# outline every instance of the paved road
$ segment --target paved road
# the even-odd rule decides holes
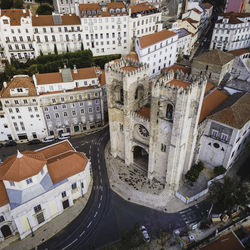
[[[91,159],[93,178],[93,190],[87,205],[78,217],[61,232],[49,240],[38,247],[38,249],[96,249],[108,243],[119,239],[120,233],[133,227],[135,223],[139,222],[147,227],[151,236],[157,235],[162,230],[166,231],[185,226],[199,220],[205,215],[210,205],[203,202],[192,207],[175,214],[164,213],[128,202],[124,200],[112,191],[110,188],[104,161],[104,148],[109,138],[109,134],[108,127],[102,131],[85,136],[77,137],[70,139],[71,142],[77,150],[85,153]],[[0,157],[4,158],[7,155],[12,154],[16,151],[16,147],[0,149]],[[29,148],[31,151],[44,145],[31,145],[19,144],[17,148],[21,151]]]

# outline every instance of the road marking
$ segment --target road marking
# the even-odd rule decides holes
[[[178,213],[184,214],[182,213],[186,213],[193,210],[190,208],[188,209],[187,209],[183,211],[182,211]]]
[[[97,155],[98,157],[99,158],[99,152]],[[98,159],[98,160],[99,160],[99,159]]]
[[[87,228],[89,228],[92,223],[92,221],[88,224]]]
[[[99,212],[95,212],[94,218],[95,217],[96,217],[98,213]]]
[[[98,210],[100,207],[101,203],[98,204]]]
[[[100,164],[98,167],[100,171]]]
[[[98,158],[98,164],[100,164],[100,160]]]
[[[75,147],[76,149],[80,147],[78,146]]]
[[[63,250],[67,248],[73,244],[79,239],[77,237],[76,239],[65,247],[61,249]]]
[[[91,150],[89,150],[89,155],[91,155]]]
[[[85,229],[80,235],[80,237],[85,233]]]
[[[103,197],[101,194],[100,200],[102,200],[102,196]]]

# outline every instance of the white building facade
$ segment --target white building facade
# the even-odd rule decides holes
[[[149,73],[150,77],[156,76],[156,75],[160,74],[162,68],[172,66],[177,60],[176,56],[177,48],[178,36],[175,32],[167,30],[163,30],[153,34],[144,36],[136,39],[136,50],[140,62],[149,64]]]
[[[84,154],[76,151],[68,141],[64,141],[41,149],[34,152],[28,151],[20,152],[14,157],[8,157],[2,164],[3,168],[7,166],[13,170],[12,174],[1,173],[1,184],[0,182],[1,193],[5,198],[1,200],[0,215],[1,220],[0,237],[1,241],[10,236],[18,233],[21,239],[32,233],[40,227],[64,211],[68,207],[74,205],[73,201],[83,196],[87,193],[91,179],[90,170],[90,163]],[[26,170],[20,173],[19,168],[21,168]],[[60,153],[60,159],[57,158]],[[69,161],[71,166],[69,168]]]
[[[225,13],[220,15],[219,15],[213,31],[213,33],[210,46],[210,50],[214,49],[218,49],[226,51],[237,50],[237,49],[246,48],[250,46],[250,13]]]

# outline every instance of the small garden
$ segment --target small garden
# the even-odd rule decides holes
[[[191,184],[197,181],[198,177],[199,177],[200,173],[204,168],[204,163],[201,161],[199,161],[199,163],[192,166],[190,170],[186,173],[185,178],[187,180],[191,182]]]

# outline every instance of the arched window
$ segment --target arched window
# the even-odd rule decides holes
[[[166,118],[170,120],[174,119],[173,118],[173,105],[169,104],[167,106],[166,114]]]
[[[114,90],[114,94],[115,102],[123,105],[124,100],[123,93],[123,88],[120,86],[116,86]]]
[[[143,96],[144,91],[143,86],[139,86],[136,88],[135,95],[135,100],[141,99]]]

